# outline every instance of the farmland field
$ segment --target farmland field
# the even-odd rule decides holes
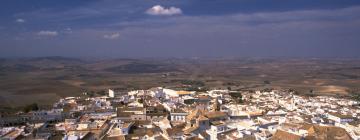
[[[207,89],[219,89],[246,90],[264,88],[288,88],[296,90],[301,94],[306,94],[310,92],[323,95],[346,95],[350,92],[358,92],[360,83],[360,60],[354,59],[281,59],[277,58],[259,59],[252,58],[232,59],[104,59],[100,60],[92,59],[80,59],[57,57],[43,57],[39,58],[3,59],[0,62],[0,107],[15,107],[27,105],[35,102],[44,105],[49,105],[60,98],[67,96],[80,96],[84,92],[93,93],[103,95],[108,88],[114,88],[120,91],[125,91],[136,89],[145,89],[158,86],[163,86],[173,88],[183,88],[188,82],[198,84]]]

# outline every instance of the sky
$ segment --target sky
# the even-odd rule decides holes
[[[176,57],[180,58],[195,57],[339,57],[360,57],[360,0],[354,0],[229,0],[56,0],[2,0],[0,6],[0,57],[32,57],[53,56],[76,57],[108,57],[112,58],[129,57],[133,58],[154,57]]]

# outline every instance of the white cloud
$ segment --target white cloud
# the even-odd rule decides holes
[[[58,32],[56,31],[41,31],[37,33],[37,35],[44,36],[57,36],[58,34]]]
[[[15,20],[17,21],[15,22],[20,23],[24,23],[25,21],[25,20],[20,18]]]
[[[118,33],[112,33],[114,34],[109,34],[102,36],[106,39],[116,39],[120,37],[120,34]]]
[[[62,32],[66,34],[72,34],[73,32],[71,28],[67,28],[62,31]]]
[[[156,5],[146,11],[147,14],[152,15],[173,15],[182,14],[182,10],[179,8],[174,7],[166,8],[160,5]]]

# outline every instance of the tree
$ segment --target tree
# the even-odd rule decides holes
[[[186,99],[188,100],[184,100],[184,103],[188,105],[190,105],[194,103],[195,102],[194,99]]]
[[[93,92],[90,92],[86,94],[88,95],[88,96],[92,98],[93,97],[95,96]]]
[[[106,95],[106,92],[103,90],[99,91],[98,90],[97,94],[102,96]]]
[[[270,84],[271,82],[267,80],[266,81],[265,79],[264,84]]]
[[[228,94],[238,103],[243,103],[242,96],[243,95],[239,92],[233,92]]]
[[[33,103],[33,104],[28,105],[24,107],[23,111],[26,113],[31,111],[35,111],[39,110],[38,104],[37,103]]]
[[[142,104],[144,102],[142,98],[141,98],[137,101]]]
[[[354,100],[359,101],[360,101],[360,89],[354,89],[347,91],[351,94],[350,95]]]

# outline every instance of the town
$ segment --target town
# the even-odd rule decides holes
[[[110,88],[106,96],[92,97],[87,96],[81,97],[66,97],[53,104],[51,109],[40,109],[8,115],[0,115],[0,139],[8,140],[23,139],[38,139],[89,140],[102,139],[106,140],[129,139],[154,140],[168,139],[173,140],[215,140],[219,139],[240,140],[292,140],[315,139],[324,140],[328,139],[341,140],[360,139],[360,113],[359,102],[353,100],[328,96],[300,96],[289,90],[269,90],[247,91],[213,90],[202,92],[178,90],[157,87],[146,90],[137,90],[126,92],[120,92]]]

